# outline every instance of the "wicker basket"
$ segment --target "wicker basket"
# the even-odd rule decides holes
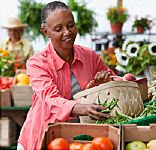
[[[74,99],[77,99],[79,103],[85,104],[96,103],[97,103],[98,105],[99,99],[101,103],[104,103],[107,99],[107,101],[112,100],[112,98],[118,99],[118,105],[120,109],[116,108],[119,111],[124,114],[131,116],[140,114],[143,110],[143,102],[142,100],[140,91],[137,83],[130,81],[112,81],[92,88],[90,89],[85,90],[74,95]],[[80,122],[85,123],[96,123],[87,116],[80,116]],[[129,105],[126,104],[128,103]]]
[[[148,91],[147,78],[141,78],[141,79],[134,81],[138,84],[141,94],[141,96],[144,101],[148,99]]]

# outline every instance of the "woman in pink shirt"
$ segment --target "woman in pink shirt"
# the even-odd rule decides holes
[[[93,119],[98,119],[109,118],[108,114],[101,113],[98,111],[106,109],[104,107],[94,104],[80,104],[75,100],[71,97],[76,93],[86,88],[86,85],[88,88],[111,80],[110,76],[111,74],[115,75],[104,63],[101,59],[101,57],[95,53],[95,52],[88,48],[77,45],[73,45],[77,34],[77,30],[72,13],[66,4],[58,1],[54,1],[47,4],[44,8],[42,12],[42,21],[41,30],[47,37],[51,39],[47,47],[40,53],[36,54],[27,61],[27,74],[29,75],[34,93],[32,100],[32,106],[28,113],[27,118],[22,128],[18,142],[19,142],[18,149],[31,150],[37,150],[41,142],[41,138],[46,127],[49,122],[63,122],[71,120],[71,118],[81,116],[83,115],[88,116]],[[79,120],[77,118],[76,122]]]

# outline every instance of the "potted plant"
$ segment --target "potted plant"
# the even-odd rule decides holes
[[[143,17],[139,18],[136,16],[135,20],[132,26],[132,30],[133,32],[136,27],[138,33],[142,33],[147,30],[151,30],[150,29],[152,26],[152,20],[146,17]]]
[[[94,17],[94,13],[93,11],[86,8],[86,4],[84,4],[84,3],[80,5],[81,4],[79,4],[74,0],[68,0],[68,5],[71,10],[77,13],[76,17],[77,15],[76,23],[79,35],[82,36],[86,35],[87,33],[91,33],[95,28],[98,25],[97,22]]]
[[[127,9],[123,7],[121,2],[119,1],[117,6],[115,7],[110,7],[107,12],[107,19],[110,21],[112,32],[113,33],[117,34],[122,32],[122,28],[123,24],[128,18],[128,14]]]
[[[156,43],[150,43],[143,41],[137,42],[130,40],[126,40],[123,44],[122,48],[117,48],[115,51],[118,65],[117,65],[116,69],[125,73],[129,72],[130,73],[134,73],[132,74],[138,75],[142,73],[149,66],[156,66]]]

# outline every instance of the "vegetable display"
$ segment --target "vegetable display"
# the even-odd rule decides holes
[[[105,112],[107,112],[111,114],[111,117],[105,120],[97,120],[96,123],[99,124],[124,124],[122,123],[130,121],[135,120],[141,118],[143,118],[149,116],[156,115],[156,101],[150,102],[152,103],[145,104],[145,106],[143,112],[138,116],[131,117],[123,114],[119,112],[116,109],[115,111],[112,115],[111,113],[112,113],[114,108],[117,107],[118,107],[118,100],[117,100],[113,98],[111,101],[112,102],[107,102],[107,101],[104,103],[99,105],[103,105],[103,106],[108,108],[104,111],[100,111],[103,112],[107,113]]]
[[[135,141],[128,143],[126,147],[126,150],[145,150],[146,146],[143,142],[139,141]]]
[[[56,138],[49,143],[47,149],[50,150],[113,150],[114,147],[112,143],[109,138],[105,137],[94,137],[96,138],[92,138],[94,139],[90,141],[84,143],[84,141],[79,139],[78,137],[78,140],[79,141],[74,140],[73,142],[69,143],[66,139],[62,138]],[[93,136],[87,135],[83,134],[85,135],[81,135],[82,136],[86,135],[85,136],[91,137]],[[73,139],[80,136],[80,135],[76,135]]]
[[[155,150],[156,148],[156,139],[154,139],[150,141],[146,144],[144,142],[140,141],[133,141],[127,144],[126,146],[126,150]]]

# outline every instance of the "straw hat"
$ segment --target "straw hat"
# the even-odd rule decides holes
[[[9,18],[9,19],[6,25],[5,25],[1,27],[7,29],[18,28],[26,28],[27,26],[27,24],[22,24],[20,20],[17,18]]]

